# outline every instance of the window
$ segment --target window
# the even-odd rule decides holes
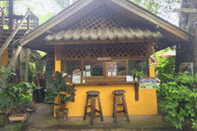
[[[76,69],[80,69],[80,72],[82,68],[81,67],[81,61],[62,61],[62,70],[64,73],[68,73],[66,74],[72,76],[74,70]]]
[[[148,60],[130,60],[128,61],[129,75],[133,75],[131,74],[135,71],[143,71],[145,75],[148,75]]]
[[[127,60],[119,60],[121,61],[117,61],[117,72],[118,70],[117,74],[120,75],[126,75],[127,74],[126,61]]]
[[[84,61],[83,66],[84,67],[83,72],[83,77],[87,77],[98,76],[103,76],[103,62],[101,61]]]

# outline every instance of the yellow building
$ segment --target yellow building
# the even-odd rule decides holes
[[[54,73],[57,71],[64,73],[66,75],[65,80],[68,84],[73,84],[75,89],[76,89],[74,101],[67,104],[69,111],[68,116],[83,116],[84,114],[87,91],[95,90],[100,92],[100,98],[102,110],[104,116],[112,116],[113,104],[113,95],[112,91],[117,90],[126,90],[125,96],[128,112],[129,115],[140,114],[157,114],[157,104],[156,89],[140,89],[138,81],[127,80],[128,76],[132,76],[134,71],[143,71],[145,78],[155,77],[155,70],[153,66],[149,66],[152,62],[150,57],[154,52],[154,50],[159,50],[172,45],[175,43],[188,40],[187,34],[181,30],[144,9],[127,0],[123,0],[119,1],[115,0],[82,0],[76,2],[52,18],[48,21],[20,39],[21,46],[25,46],[29,48],[32,48],[55,54],[50,57],[54,60]],[[81,72],[78,78],[72,79],[74,70],[78,68]],[[96,102],[96,108],[98,108],[97,100]],[[59,101],[57,97],[55,101]]]

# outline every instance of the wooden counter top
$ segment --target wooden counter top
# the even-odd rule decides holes
[[[130,85],[134,84],[135,88],[135,100],[138,101],[139,99],[139,82],[138,81],[135,81],[131,82],[104,82],[90,83],[85,83],[77,84],[73,84],[74,88],[76,86],[91,86],[89,85],[97,86],[102,85],[100,86],[105,85]]]
[[[72,85],[79,86],[85,86],[88,85],[86,86],[93,85],[129,85],[137,83],[139,84],[139,82],[137,81],[133,81],[135,82],[102,82],[90,83],[86,83],[74,84]]]

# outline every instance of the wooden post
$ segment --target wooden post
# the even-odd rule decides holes
[[[13,7],[14,9],[14,0],[9,0],[9,30],[13,30],[13,21],[14,11]]]
[[[14,65],[15,62],[16,64],[16,61],[20,52],[22,49],[21,45],[20,47],[19,45],[14,56],[11,60],[7,67],[8,70],[12,68]]]
[[[27,18],[27,30],[29,33],[30,27],[30,14]]]
[[[19,61],[20,63],[19,62],[20,68],[20,82],[25,82],[25,68],[22,67],[22,62],[21,64],[22,60],[25,61],[25,49],[22,49],[20,53]]]
[[[126,61],[126,65],[127,75],[129,75],[129,69],[128,58]]]
[[[2,17],[1,22],[2,30],[4,28],[5,16],[5,8],[3,8],[2,11]]]
[[[28,76],[29,64],[29,49],[27,47],[26,52],[26,59],[25,72],[25,82],[26,82],[30,81],[28,80]]]

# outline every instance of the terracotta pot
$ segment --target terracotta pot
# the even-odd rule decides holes
[[[57,120],[61,122],[67,120],[68,109],[66,107],[65,109],[67,113],[63,112],[65,111],[60,111],[60,109],[57,109],[56,114],[56,116]]]

